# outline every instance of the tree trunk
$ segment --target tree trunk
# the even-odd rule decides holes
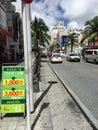
[[[73,44],[71,44],[71,53],[73,50]]]

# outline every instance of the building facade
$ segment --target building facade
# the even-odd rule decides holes
[[[59,43],[60,45],[60,49],[65,51],[67,54],[67,51],[70,51],[70,46],[67,46],[67,44],[66,40],[69,34],[70,36],[71,33],[75,33],[77,37],[78,41],[77,45],[75,47],[74,45],[74,50],[80,48],[81,48],[82,44],[81,46],[80,42],[83,37],[83,32],[82,34],[83,30],[79,29],[73,29],[73,28],[68,26],[68,27],[67,29],[64,25],[64,22],[63,21],[59,21],[57,25],[58,26],[53,27],[53,29],[51,31],[51,43],[54,44]]]
[[[10,2],[16,2],[16,0],[1,0],[0,3],[0,50],[1,48],[0,55],[0,66],[1,66],[3,62],[9,60],[7,61],[11,61],[11,59],[17,60],[16,54],[17,50],[19,53],[19,45],[17,44],[20,40],[19,41],[20,37],[20,35],[21,29],[19,29],[23,27],[21,27],[22,25],[22,19],[21,21],[20,16],[19,14],[15,12],[15,6]],[[17,17],[18,15],[18,19]]]
[[[57,25],[58,26],[53,27],[53,29],[51,31],[51,42],[52,44],[56,44],[57,43],[58,44],[59,43],[61,51],[63,49],[62,46],[62,36],[67,36],[68,35],[67,32],[66,27],[65,29],[64,22],[63,21],[59,21]]]

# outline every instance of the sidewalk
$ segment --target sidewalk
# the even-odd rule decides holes
[[[93,130],[84,117],[81,112],[78,108],[74,101],[72,99],[64,88],[63,86],[58,79],[49,66],[46,60],[41,63],[41,74],[42,80],[40,83],[39,81],[40,91],[41,92],[35,93],[34,92],[35,109],[34,113],[31,113],[31,130]],[[22,115],[16,114],[6,114],[2,120],[0,122],[0,130],[27,130],[26,121],[27,123],[26,118],[24,119]]]

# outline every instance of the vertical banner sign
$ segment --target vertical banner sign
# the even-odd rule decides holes
[[[25,111],[25,71],[24,66],[3,66],[2,69],[2,90],[1,105],[1,113],[24,113]]]
[[[66,44],[68,36],[64,35],[61,37],[61,43],[64,48],[65,43]]]

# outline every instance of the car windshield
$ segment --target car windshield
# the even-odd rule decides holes
[[[57,58],[61,56],[58,54],[55,54],[52,56]]]
[[[71,53],[70,56],[78,56],[78,54],[76,53]]]

